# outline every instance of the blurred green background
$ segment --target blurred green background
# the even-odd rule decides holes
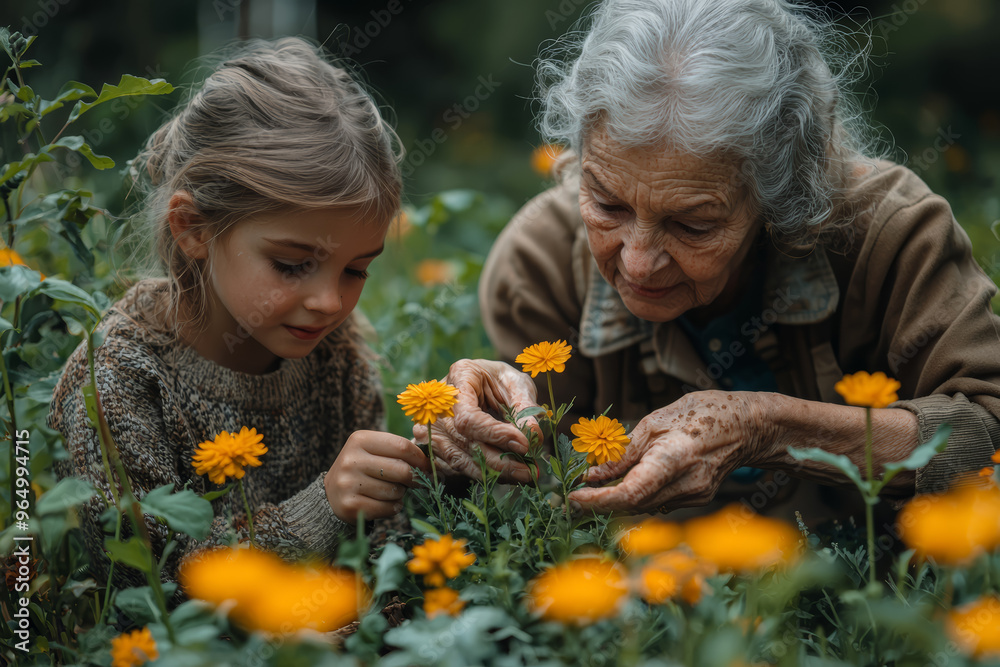
[[[97,87],[128,73],[182,85],[199,77],[192,61],[242,35],[269,37],[299,33],[324,43],[330,51],[356,62],[393,117],[407,154],[404,164],[409,232],[401,232],[375,266],[361,305],[380,333],[377,348],[385,359],[386,392],[391,401],[406,383],[441,375],[451,359],[492,354],[479,324],[474,284],[492,239],[519,206],[546,187],[549,180],[531,168],[531,151],[542,142],[534,129],[533,64],[544,44],[563,35],[592,3],[581,0],[376,0],[372,2],[324,2],[320,0],[180,0],[170,1],[4,0],[0,24],[39,37],[29,54],[45,65],[28,71],[33,89],[50,98],[69,78]],[[990,227],[1000,216],[1000,87],[996,86],[1000,62],[994,36],[1000,32],[1000,4],[993,0],[846,0],[834,9],[820,5],[850,27],[867,24],[872,36],[870,72],[858,85],[891,156],[915,169],[933,188],[951,200],[957,217],[973,239],[977,258],[994,280],[1000,277],[1000,245]],[[97,152],[114,158],[117,168],[97,173],[86,164],[70,170],[72,186],[86,185],[111,216],[89,232],[95,245],[102,247],[135,202],[127,198],[121,169],[182,96],[178,91],[168,96],[103,105],[81,120],[82,134]],[[23,237],[17,249],[42,271],[73,279],[85,271],[58,242],[40,233]],[[120,266],[114,262],[95,267],[93,284],[114,299],[124,286],[112,281]],[[0,163],[16,159],[24,149],[4,133]],[[393,430],[406,431],[398,416],[390,417]]]

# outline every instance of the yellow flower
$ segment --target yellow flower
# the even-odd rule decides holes
[[[407,564],[407,568],[411,573],[424,575],[424,581],[427,586],[436,587],[443,587],[446,579],[458,576],[460,572],[472,564],[476,558],[474,554],[466,551],[467,540],[463,539],[454,540],[449,533],[436,540],[428,539],[423,544],[414,546],[413,551],[414,556]]]
[[[453,589],[446,587],[442,587],[425,591],[425,595],[423,608],[428,618],[432,618],[438,615],[445,614],[452,616],[456,616],[462,611],[465,606],[465,601],[459,599],[459,593]]]
[[[454,281],[456,277],[456,272],[454,266],[451,262],[435,259],[425,259],[418,264],[416,268],[416,277],[418,282],[422,285],[429,286],[448,283]]]
[[[617,461],[621,458],[630,439],[625,433],[624,426],[615,419],[611,419],[602,415],[593,420],[581,418],[578,423],[571,426],[571,433],[577,437],[572,441],[572,445],[577,452],[587,452],[587,462],[591,465]]]
[[[556,144],[545,144],[534,149],[531,158],[531,166],[538,174],[544,177],[549,177],[556,162],[565,149],[561,146]]]
[[[674,550],[657,554],[644,566],[639,575],[639,592],[642,598],[652,604],[661,604],[673,597],[679,597],[690,605],[696,604],[701,598],[705,587],[703,577],[713,573],[713,569],[709,564],[699,561],[684,551]]]
[[[1000,451],[996,451],[991,457],[991,461],[997,464],[1000,464]]]
[[[627,583],[620,564],[596,557],[585,557],[567,562],[550,568],[533,579],[526,588],[526,605],[534,612],[546,619],[565,623],[586,624],[610,617],[617,613],[627,594]]]
[[[360,610],[368,605],[369,591],[352,572],[338,568],[316,567],[286,563],[273,553],[252,549],[217,549],[199,553],[184,560],[179,568],[179,579],[187,595],[219,606],[228,600],[233,605],[230,615],[234,622],[249,630],[287,634],[304,628],[323,632],[335,630],[356,620]]]
[[[664,521],[655,517],[646,519],[631,527],[621,534],[618,540],[619,549],[628,556],[640,558],[672,549],[682,541],[683,530],[678,523]]]
[[[949,637],[953,641],[966,653],[980,659],[1000,657],[1000,598],[993,595],[983,597],[950,611],[946,623],[946,631]]]
[[[15,250],[5,247],[0,247],[0,267],[7,266],[21,265],[30,268],[20,255]],[[45,279],[45,275],[40,272],[41,278],[43,281]]]
[[[933,559],[939,563],[951,565],[964,564],[986,551],[990,551],[1000,545],[1000,488],[988,483],[987,485],[963,486],[941,494],[926,494],[915,497],[907,503],[897,516],[897,522],[900,534],[907,546],[916,550],[919,556]]]
[[[156,660],[159,655],[155,642],[148,627],[122,634],[111,640],[111,649],[112,667],[137,667],[151,660]]]
[[[880,371],[870,375],[865,371],[860,371],[852,375],[845,375],[843,379],[835,384],[835,389],[845,400],[846,404],[864,407],[883,408],[898,400],[896,392],[901,385],[898,381],[888,377]]]
[[[541,342],[527,347],[516,357],[515,362],[523,365],[523,372],[530,373],[532,378],[536,377],[541,372],[551,372],[562,373],[565,369],[565,365],[571,355],[572,347],[562,340],[558,340],[554,343],[550,342]]]
[[[256,429],[248,429],[244,426],[238,434],[231,434],[225,431],[219,433],[213,441],[202,442],[194,454],[192,463],[198,475],[207,475],[213,483],[221,485],[228,478],[240,479],[245,475],[244,466],[256,467],[262,465],[258,457],[269,451],[262,441],[264,435],[256,433]]]
[[[411,418],[415,423],[424,424],[434,424],[438,418],[445,416],[454,417],[453,407],[457,400],[458,388],[437,380],[431,380],[415,384],[408,384],[406,390],[397,395],[397,402],[403,406],[405,415]]]
[[[711,515],[689,520],[685,526],[685,542],[697,556],[715,565],[722,570],[748,572],[788,563],[798,558],[799,534],[787,523],[758,515],[734,503]]]

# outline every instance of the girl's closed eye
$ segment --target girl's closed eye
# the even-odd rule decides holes
[[[285,275],[298,275],[308,270],[309,262],[293,263],[287,263],[273,259],[270,262],[273,268],[278,272]]]
[[[355,269],[347,268],[346,271],[349,274],[361,280],[366,280],[369,276],[369,272],[365,269]]]

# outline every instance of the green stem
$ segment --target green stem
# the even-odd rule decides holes
[[[447,532],[450,531],[450,525],[446,518],[438,485],[438,481],[432,437],[432,432],[433,424],[428,422],[428,458],[429,456],[432,472],[432,479],[433,485],[432,494],[438,506],[440,519]]]
[[[560,464],[561,473],[560,480],[562,491],[564,514],[568,521],[569,513],[568,489],[566,478],[568,462],[564,461],[560,452],[556,430],[558,423],[552,419],[555,415],[555,407],[554,394],[550,372],[546,372],[546,377],[550,400],[549,409],[552,414],[548,419],[550,433],[552,440],[554,452]],[[569,523],[567,523],[567,541],[568,543],[572,531]]]
[[[112,582],[114,573],[115,561],[112,560],[110,564],[103,607],[98,621],[98,625],[103,623],[109,610],[111,593],[113,588]],[[115,542],[120,541],[121,531],[121,523],[122,516],[119,510],[117,517],[115,535]]]
[[[875,557],[874,518],[874,498],[869,497],[874,476],[874,470],[872,446],[873,442],[871,408],[866,406],[866,438],[865,443],[866,465],[866,479],[870,488],[865,494],[868,556],[869,566],[869,583],[872,587],[876,582]]]
[[[253,514],[247,497],[245,491],[242,478],[237,480],[237,483],[243,503],[247,518],[249,530],[250,544],[255,547],[257,546],[255,540],[255,532],[253,522]]]

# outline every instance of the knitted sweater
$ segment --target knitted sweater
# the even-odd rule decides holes
[[[154,303],[165,290],[165,281],[144,281],[135,286],[112,308],[100,326],[107,338],[95,352],[96,380],[106,417],[138,498],[167,483],[203,494],[219,487],[195,473],[191,460],[198,443],[213,439],[221,431],[238,431],[244,426],[257,429],[268,449],[260,467],[246,469],[243,485],[254,512],[253,521],[258,544],[289,559],[314,554],[331,558],[341,537],[354,531],[334,514],[326,496],[323,479],[350,434],[357,430],[384,430],[380,379],[372,357],[351,319],[327,337],[305,358],[282,361],[278,369],[262,376],[232,371],[202,357],[193,349],[147,326]],[[48,423],[64,435],[69,458],[55,464],[59,477],[74,475],[93,483],[110,503],[111,497],[96,432],[88,421],[81,388],[90,380],[84,343],[71,356],[54,393]],[[165,578],[173,578],[183,556],[211,545],[229,543],[235,535],[244,539],[249,531],[240,495],[234,490],[212,502],[216,517],[209,538],[199,543],[184,534],[164,569]],[[105,581],[108,566],[99,519],[105,504],[96,496],[82,509],[82,525],[95,567],[95,576]],[[164,546],[168,529],[147,516],[147,523],[158,556]],[[141,585],[139,573],[116,567],[116,584]]]

